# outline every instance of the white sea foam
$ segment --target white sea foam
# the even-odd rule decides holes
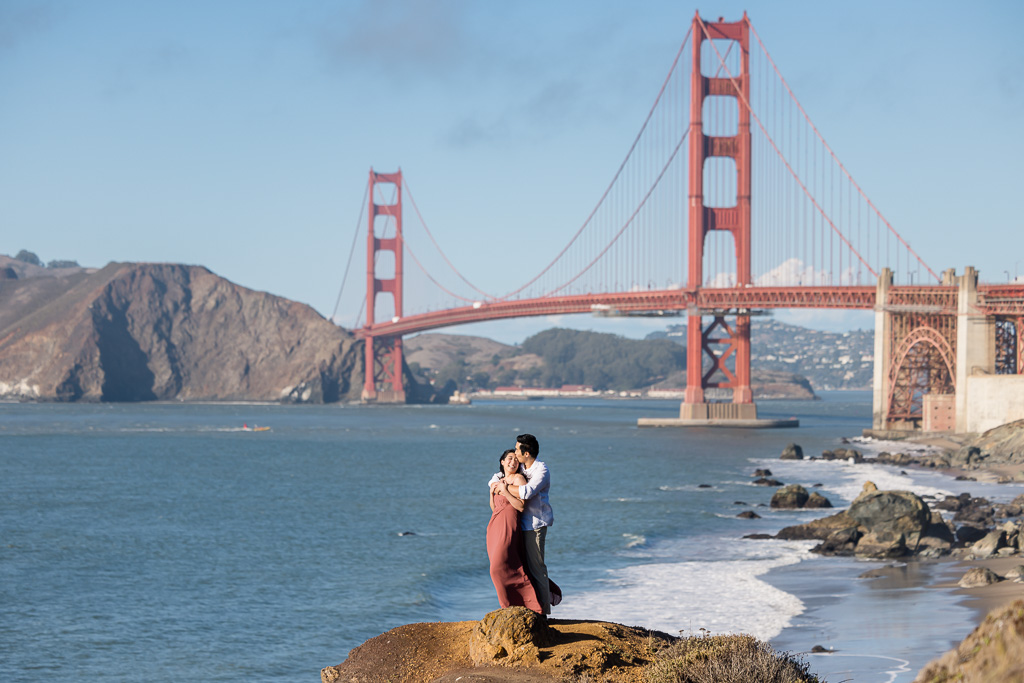
[[[685,485],[679,485],[675,486],[667,485],[663,485],[658,487],[659,490],[668,492],[671,491],[685,491],[689,492],[691,491],[695,492],[700,491],[702,492],[707,491],[718,491],[723,490],[715,486],[709,485],[704,486],[693,484],[689,484]]]
[[[833,505],[839,507],[850,503],[860,494],[866,482],[871,481],[881,490],[908,490],[920,495],[945,496],[952,492],[946,485],[953,482],[948,476],[944,479],[923,477],[916,471],[914,475],[900,474],[900,470],[889,466],[865,462],[857,465],[848,460],[761,460],[753,460],[760,466],[768,466],[773,473],[773,477],[787,483],[821,482]]]
[[[747,633],[764,640],[774,638],[804,610],[804,605],[797,597],[773,587],[759,578],[771,569],[799,562],[807,552],[808,544],[778,542],[741,544],[716,539],[708,541],[719,546],[727,557],[713,561],[687,560],[639,564],[611,570],[598,588],[575,595],[569,594],[558,609],[558,618],[601,619],[659,630],[672,634],[697,631],[703,627],[714,633]],[[679,542],[670,542],[653,549],[650,555],[662,557],[683,551]],[[710,547],[705,543],[691,539],[685,545],[691,555],[695,547]]]
[[[622,535],[626,540],[625,548],[635,548],[643,545],[648,541],[643,535],[626,533]]]

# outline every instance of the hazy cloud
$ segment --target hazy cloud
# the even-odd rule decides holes
[[[430,2],[407,2],[400,0],[366,0],[345,15],[338,15],[320,31],[319,44],[330,66],[342,72],[370,71],[382,76],[400,81],[412,78],[440,77],[466,64],[475,47],[473,37],[467,26],[466,20],[470,5],[466,0],[442,0]]]
[[[17,48],[21,43],[35,35],[43,32],[50,28],[56,21],[56,11],[50,3],[21,3],[4,0],[0,5],[0,56]]]

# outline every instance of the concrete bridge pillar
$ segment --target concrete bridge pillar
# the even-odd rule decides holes
[[[889,369],[891,362],[892,315],[886,310],[886,305],[888,293],[893,284],[893,270],[884,267],[878,279],[875,308],[875,325],[873,379],[873,416],[872,425],[874,430],[883,430],[887,428],[887,416],[889,384]]]
[[[955,430],[961,433],[971,431],[968,420],[969,416],[969,377],[976,375],[992,375],[995,370],[995,317],[978,313],[978,271],[974,268],[969,266],[964,269],[964,275],[954,278],[958,289],[957,302],[955,393]]]

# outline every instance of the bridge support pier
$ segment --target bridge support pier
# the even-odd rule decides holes
[[[978,290],[978,271],[968,266],[960,277],[951,269],[944,271],[939,286],[893,287],[892,271],[885,268],[879,278],[876,302],[873,408],[872,428],[864,434],[884,438],[924,432],[977,433],[1024,417],[1024,376],[1021,372],[1019,343],[1024,317],[997,315],[987,312]]]

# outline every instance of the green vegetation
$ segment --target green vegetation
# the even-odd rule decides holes
[[[14,259],[20,261],[37,266],[43,266],[42,262],[36,254],[27,250],[22,249],[15,255]]]
[[[14,259],[32,265],[40,267],[44,267],[53,269],[58,268],[63,268],[80,267],[77,261],[71,260],[52,260],[45,265],[38,255],[28,250],[22,249],[15,255]]]
[[[587,332],[564,329],[550,329],[532,336],[521,344],[523,352],[536,354],[543,359],[543,366],[539,371],[538,383],[542,386],[556,387],[568,384],[590,385],[596,390],[614,389],[621,390],[640,388],[652,384],[685,367],[685,348],[667,340],[631,340],[614,334]],[[527,379],[522,373],[519,378]]]
[[[647,669],[647,680],[652,683],[820,683],[820,678],[808,672],[808,665],[796,659],[788,653],[777,653],[766,643],[747,635],[712,635],[704,630],[701,635],[684,638],[659,653],[658,660]]]

